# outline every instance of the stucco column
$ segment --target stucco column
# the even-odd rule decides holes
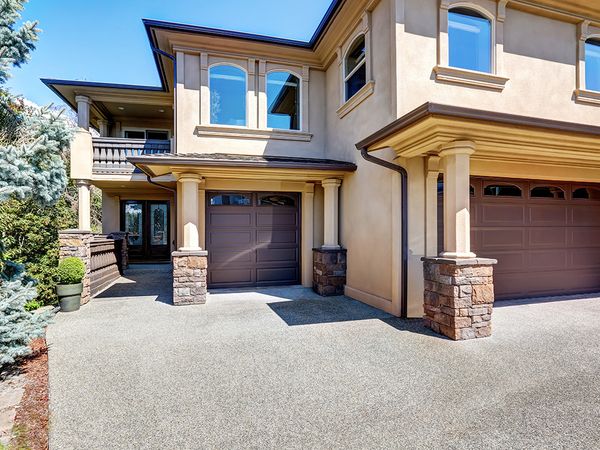
[[[90,125],[90,106],[92,102],[90,98],[86,96],[82,95],[78,95],[74,98],[77,104],[77,110],[78,126],[83,129],[88,130]]]
[[[302,272],[301,276],[302,280],[302,285],[306,287],[312,287],[313,281],[313,259],[312,254],[314,242],[314,183],[306,183],[304,191],[302,194]]]
[[[425,193],[426,211],[426,233],[425,231],[426,240],[425,253],[427,257],[433,257],[438,255],[438,188],[439,166],[440,158],[436,156],[431,156],[427,158],[426,167]]]
[[[472,258],[476,256],[470,249],[470,156],[475,150],[475,144],[470,141],[455,141],[443,147],[439,155],[442,159],[444,170],[444,250],[440,256],[447,258]]]
[[[78,226],[79,230],[91,230],[91,188],[90,184],[88,180],[77,180],[76,184],[78,188]]]
[[[102,119],[98,119],[97,122],[99,129],[100,138],[101,137],[108,137],[109,135],[109,124],[108,120]]]
[[[341,179],[326,179],[321,182],[324,190],[324,243],[322,247],[324,249],[340,249],[338,234],[339,214],[339,188],[341,184]]]
[[[199,184],[203,181],[202,177],[197,174],[187,173],[183,173],[178,176],[178,188],[181,192],[181,202],[179,207],[183,224],[183,246],[178,250],[183,251],[189,251],[200,250],[199,231]]]

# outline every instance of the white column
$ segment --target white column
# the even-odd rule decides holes
[[[108,137],[109,135],[109,124],[108,120],[102,119],[98,119],[97,122],[98,124],[100,137]]]
[[[266,61],[262,60],[258,60],[258,94],[257,99],[258,103],[257,114],[257,121],[259,129],[263,129],[267,127],[267,109],[266,84]]]
[[[341,179],[326,179],[321,182],[324,189],[324,243],[322,247],[324,249],[340,249],[338,234],[339,214],[339,188],[341,184]]]
[[[181,217],[183,225],[183,246],[178,250],[187,251],[200,250],[199,231],[199,185],[202,181],[202,177],[196,174],[183,173],[178,175],[178,188],[181,192],[181,203],[178,205],[181,212]]]
[[[425,194],[426,208],[426,241],[425,252],[427,257],[434,257],[438,255],[438,188],[439,166],[440,157],[435,156],[428,156],[426,166]]]
[[[84,230],[88,231],[91,230],[91,188],[90,184],[88,180],[77,180],[76,184],[78,188],[78,227],[80,230]]]
[[[77,104],[77,110],[78,126],[83,129],[88,130],[90,125],[90,110],[91,100],[88,96],[78,95],[74,98]]]
[[[312,287],[313,277],[313,253],[312,253],[314,242],[314,183],[306,183],[304,191],[302,194],[302,276],[302,285],[306,287]]]
[[[475,143],[468,141],[456,141],[443,147],[439,155],[442,159],[444,170],[444,250],[440,256],[450,258],[471,258],[476,256],[470,249],[470,156],[475,150]]]
[[[198,223],[199,245],[202,248],[206,248],[206,219],[205,215],[206,211],[206,191],[205,189],[206,181],[203,177],[198,184]]]

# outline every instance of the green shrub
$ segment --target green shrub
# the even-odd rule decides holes
[[[85,274],[85,266],[83,262],[78,258],[74,257],[67,257],[59,262],[58,269],[57,273],[58,273],[59,284],[67,285],[70,284],[76,284],[81,282]]]

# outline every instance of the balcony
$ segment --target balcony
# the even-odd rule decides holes
[[[92,139],[93,153],[93,174],[101,174],[105,175],[116,174],[131,174],[134,170],[134,166],[127,161],[127,157],[134,156],[171,153],[171,142],[167,140],[123,139],[125,138],[100,137]]]

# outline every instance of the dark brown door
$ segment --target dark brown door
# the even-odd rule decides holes
[[[135,261],[157,261],[170,260],[170,228],[169,201],[150,201],[128,200],[121,202],[121,228],[128,232],[128,245],[130,260]]]
[[[297,194],[283,193],[216,192],[208,192],[206,202],[206,244],[208,252],[208,284],[210,288],[280,285],[299,284],[300,231],[299,226],[299,200]]]
[[[600,291],[600,187],[557,182],[473,178],[471,203],[472,249],[478,256],[496,258],[498,262],[494,269],[496,298],[500,299],[591,292]]]

